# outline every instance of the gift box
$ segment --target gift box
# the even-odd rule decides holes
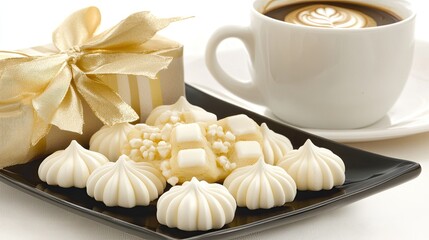
[[[74,139],[87,147],[90,136],[104,124],[110,125],[125,122],[143,121],[154,107],[163,104],[171,104],[184,94],[183,63],[183,48],[181,44],[158,35],[157,31],[182,18],[157,18],[149,12],[139,12],[131,15],[115,26],[98,34],[94,34],[101,20],[100,12],[93,6],[76,12],[69,16],[53,33],[53,45],[40,46],[20,51],[0,51],[0,168],[27,162],[37,156],[49,154],[56,150],[63,149]]]

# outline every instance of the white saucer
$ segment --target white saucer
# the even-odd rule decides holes
[[[304,130],[329,139],[342,142],[352,142],[369,141],[400,137],[423,132],[429,131],[429,69],[427,64],[429,63],[429,42],[417,40],[416,44],[414,60],[410,78],[401,96],[397,102],[382,120],[370,126],[358,129],[342,130],[302,129]],[[185,78],[187,83],[209,94],[227,101],[280,122],[283,122],[277,118],[265,107],[251,103],[234,95],[220,85],[211,75],[206,68],[203,56],[187,56],[185,60]],[[231,74],[242,79],[249,79],[249,74],[247,68],[247,57],[243,48],[236,48],[218,52],[218,56],[223,67]]]

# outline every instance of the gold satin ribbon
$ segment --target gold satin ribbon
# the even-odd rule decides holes
[[[86,101],[95,114],[104,124],[111,125],[123,122],[131,122],[137,120],[138,116],[134,110],[122,100],[120,96],[97,77],[97,75],[111,75],[115,74],[140,75],[154,80],[157,76],[158,72],[168,67],[173,58],[160,55],[160,52],[170,49],[180,48],[179,44],[162,41],[161,45],[158,38],[154,37],[157,32],[166,27],[172,22],[180,20],[183,18],[158,18],[147,12],[139,12],[131,15],[115,26],[97,35],[94,34],[100,23],[101,18],[99,10],[95,7],[90,7],[78,11],[67,18],[53,33],[53,43],[59,52],[46,56],[30,56],[23,54],[10,52],[12,57],[0,60],[0,105],[19,102],[32,105],[34,114],[34,123],[31,135],[31,145],[35,145],[48,134],[50,126],[54,125],[61,129],[82,134],[83,120],[82,100]]]

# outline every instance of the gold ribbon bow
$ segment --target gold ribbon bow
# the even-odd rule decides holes
[[[104,124],[111,125],[122,122],[129,122],[137,120],[138,116],[134,110],[122,100],[120,96],[100,80],[96,75],[115,74],[142,75],[154,80],[159,71],[168,67],[173,58],[157,55],[158,51],[179,47],[163,43],[158,39],[154,38],[156,32],[182,18],[157,18],[148,12],[140,12],[133,14],[115,26],[97,35],[93,35],[100,23],[101,18],[99,10],[95,7],[90,7],[76,12],[67,18],[53,33],[53,42],[59,53],[43,56],[36,56],[12,57],[0,60],[0,105],[19,102],[33,105],[34,125],[30,143],[34,145],[48,133],[52,124],[63,130],[81,133],[84,124],[81,98],[86,101],[95,114]]]

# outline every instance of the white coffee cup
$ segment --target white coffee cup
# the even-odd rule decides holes
[[[359,29],[324,28],[304,26],[277,20],[264,15],[262,11],[273,4],[280,6],[298,1],[255,0],[251,8],[250,26],[225,26],[214,32],[207,45],[206,54],[206,64],[212,75],[227,89],[241,98],[266,106],[281,120],[300,127],[328,129],[349,129],[367,126],[381,119],[393,105],[398,98],[409,76],[413,57],[415,12],[406,0],[362,0],[358,2],[390,10],[402,19],[398,22],[386,25]],[[216,54],[219,45],[225,38],[239,38],[244,44],[250,58],[250,80],[237,79],[225,72],[219,63]],[[342,2],[355,2],[343,0]]]

